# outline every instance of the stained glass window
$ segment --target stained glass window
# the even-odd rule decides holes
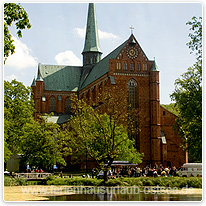
[[[49,112],[56,112],[56,100],[54,96],[52,96],[51,98],[50,96],[49,103]]]
[[[137,108],[137,82],[133,79],[131,79],[127,84],[127,97],[128,109],[132,109]]]

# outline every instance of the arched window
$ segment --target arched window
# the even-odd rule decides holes
[[[131,79],[127,84],[127,99],[128,109],[130,110],[136,108],[137,108],[137,82],[133,79]]]
[[[134,71],[134,66],[135,68],[134,64],[135,65],[134,63],[130,63],[130,71]]]
[[[56,100],[54,96],[52,96],[51,98],[50,96],[49,103],[49,112],[56,112]]]
[[[93,63],[96,63],[97,61],[97,57],[95,55],[93,58]]]
[[[137,71],[141,71],[141,64],[139,63],[137,63]]]
[[[118,62],[117,65],[117,70],[121,70],[121,63]]]
[[[65,113],[67,114],[71,113],[71,101],[68,96],[65,100]]]
[[[128,68],[127,67],[127,63],[124,63],[123,65],[125,72]]]
[[[133,109],[137,109],[138,105],[137,102],[137,83],[134,79],[130,79],[127,84],[127,97],[128,111],[131,111],[132,113],[129,113],[128,119],[130,123],[129,124],[128,137],[129,135],[130,139],[134,139],[135,141],[135,146],[139,151],[139,138],[138,121],[138,113],[134,113],[132,111]]]

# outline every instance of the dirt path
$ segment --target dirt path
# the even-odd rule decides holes
[[[4,186],[4,200],[7,201],[35,201],[48,200],[47,196],[52,196],[65,195],[69,195],[74,194],[68,191],[65,191],[66,188],[70,189],[69,188],[68,186],[45,186],[38,185],[34,186]]]

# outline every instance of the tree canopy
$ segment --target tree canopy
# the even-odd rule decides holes
[[[56,124],[47,122],[43,119],[35,120],[33,118],[33,120],[29,122],[24,126],[23,131],[24,134],[22,138],[22,144],[21,148],[22,152],[22,161],[24,164],[28,163],[33,166],[39,167],[40,168],[44,168],[48,169],[49,167],[52,168],[52,166],[57,164],[60,165],[66,165],[66,163],[64,159],[64,156],[61,149],[61,140],[58,135],[58,132],[61,132],[58,125]]]
[[[185,141],[186,145],[185,148],[189,154],[189,162],[202,162],[202,19],[200,16],[199,20],[195,17],[193,17],[191,22],[186,23],[191,26],[192,33],[188,34],[191,40],[187,45],[192,49],[192,53],[196,55],[197,59],[196,63],[192,66],[183,74],[175,82],[175,89],[171,96],[172,100],[174,100],[175,104],[179,111],[179,118],[176,120],[179,126],[179,130],[181,135]]]
[[[198,17],[194,17],[196,16],[192,17],[191,21],[187,22],[188,23],[186,24],[191,26],[190,29],[191,32],[189,34],[190,40],[187,44],[190,49],[192,50],[191,53],[194,53],[196,56],[198,61],[202,62],[202,17],[197,18]]]
[[[18,153],[21,152],[21,137],[23,136],[23,132],[22,128],[26,125],[26,123],[31,121],[33,119],[34,105],[33,99],[31,97],[31,90],[30,88],[26,88],[22,83],[15,80],[10,81],[12,82],[4,81],[4,130],[5,150],[6,154],[5,155],[5,160],[9,158],[9,154],[13,154],[13,155]]]
[[[176,105],[174,104],[176,103],[172,103],[168,104],[161,104],[161,106],[169,111],[177,116],[179,116],[179,111]]]
[[[19,38],[23,37],[22,36],[22,30],[28,28],[26,29],[30,29],[31,28],[31,24],[30,24],[27,12],[24,9],[20,4],[10,3],[5,3],[4,6],[4,63],[9,55],[11,54],[11,55],[15,52],[15,48],[14,43],[13,45],[14,40],[12,40],[12,36],[9,31],[9,27],[11,27],[13,22],[15,24],[17,32],[16,33]]]
[[[73,104],[72,106],[74,113],[67,125],[67,128],[70,128],[70,130],[65,130],[70,138],[74,140],[74,145],[79,145],[75,149],[75,154],[79,154],[81,156],[87,156],[93,159],[97,163],[98,167],[107,171],[108,167],[112,164],[113,160],[127,160],[131,162],[136,164],[141,163],[141,161],[143,154],[138,153],[134,146],[134,140],[129,139],[127,130],[124,128],[123,124],[119,124],[112,116],[105,113],[101,114],[90,106],[86,104],[83,100],[78,100],[77,98],[72,100]]]
[[[10,81],[12,82],[5,81],[4,84],[4,160],[5,162],[9,159],[11,155],[20,154],[22,155],[22,163],[24,164],[28,163],[33,166],[44,168],[50,167],[54,164],[65,165],[66,163],[63,157],[70,154],[69,147],[65,147],[65,138],[61,135],[61,131],[58,124],[50,123],[45,119],[40,117],[40,120],[34,120],[34,102],[32,96],[31,88],[25,87],[22,83],[15,80]]]

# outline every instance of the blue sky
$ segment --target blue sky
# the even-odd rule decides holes
[[[190,52],[186,44],[189,40],[188,36],[190,27],[186,23],[194,16],[202,16],[202,3],[96,3],[96,11],[100,40],[100,45],[104,57],[123,42],[129,38],[131,32],[129,28],[132,24],[134,28],[134,35],[149,59],[151,60],[155,59],[160,71],[160,98],[161,104],[167,104],[171,102],[169,95],[174,91],[174,81],[191,66],[195,63],[195,57]],[[32,28],[28,30],[24,30],[22,39],[18,39],[15,34],[15,30],[12,26],[10,30],[15,39],[16,49],[16,53],[9,57],[4,68],[4,80],[10,80],[15,78],[23,83],[27,86],[31,85],[33,78],[37,76],[37,71],[38,63],[55,65],[59,64],[78,65],[82,65],[82,57],[81,53],[84,45],[84,37],[85,27],[87,19],[88,3],[22,3],[22,5],[28,13]]]

